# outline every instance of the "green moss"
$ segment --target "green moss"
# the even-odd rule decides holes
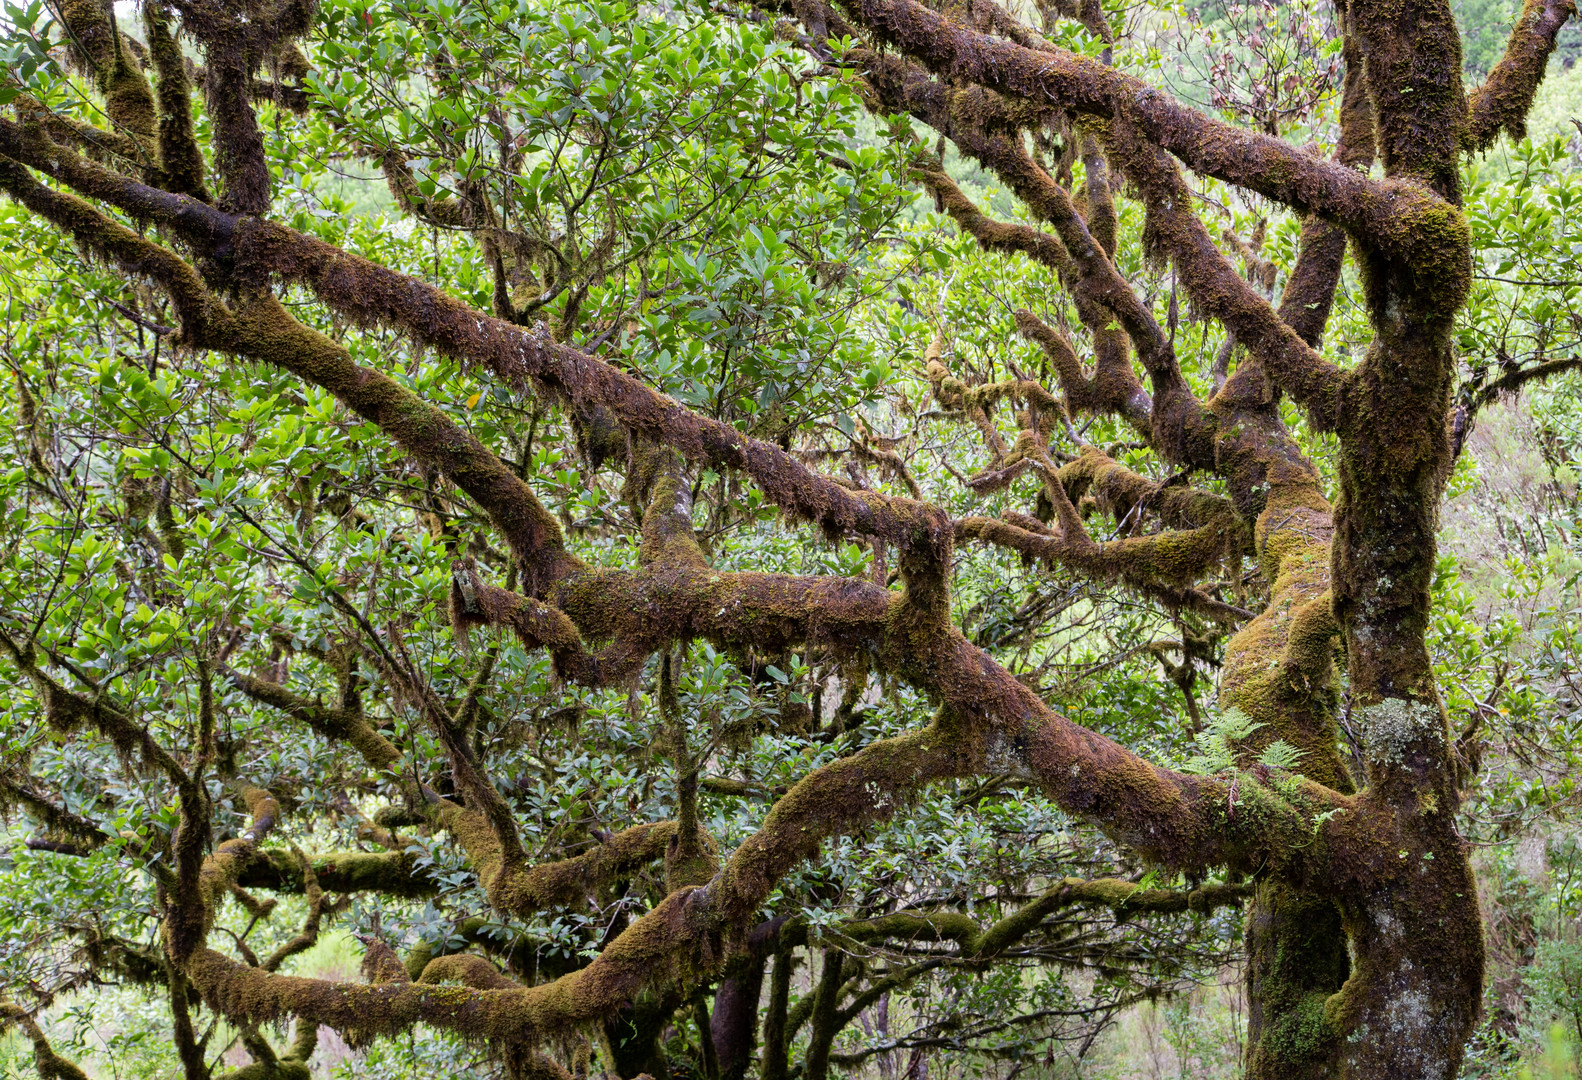
[[[1291,1061],[1302,1061],[1327,1055],[1333,1048],[1337,1033],[1327,1018],[1325,1007],[1329,995],[1320,992],[1302,995],[1295,1007],[1286,1012],[1266,1029],[1260,1046],[1272,1056]]]

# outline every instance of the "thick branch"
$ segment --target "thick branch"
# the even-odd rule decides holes
[[[1130,586],[1158,598],[1173,608],[1188,608],[1227,622],[1241,622],[1252,613],[1222,602],[1189,585],[1220,560],[1226,549],[1226,527],[1210,526],[1188,532],[1171,532],[1099,543],[1084,536],[1078,539],[1031,528],[1036,522],[1029,518],[1018,522],[970,516],[957,521],[960,536],[1010,549],[1029,558],[1061,565],[1103,580],[1121,580]]]
[[[1031,312],[1019,309],[1015,314],[1017,328],[1023,336],[1039,345],[1058,375],[1060,385],[1066,396],[1066,405],[1072,415],[1118,413],[1145,435],[1151,434],[1152,401],[1132,373],[1125,343],[1113,351],[1124,363],[1104,363],[1102,358],[1091,378],[1086,375],[1070,343],[1058,329],[1050,326]]]
[[[183,196],[172,195],[122,177],[57,148],[29,144],[20,125],[0,119],[0,153],[19,159],[85,194],[172,229],[203,251],[227,250],[241,267],[305,284],[329,307],[359,322],[391,325],[426,345],[516,383],[534,378],[584,411],[601,404],[620,423],[649,440],[673,447],[691,460],[747,472],[775,504],[835,535],[867,535],[891,540],[906,555],[940,566],[951,535],[942,513],[914,502],[848,489],[807,469],[780,447],[744,436],[728,425],[695,414],[613,366],[547,336],[474,311],[441,290],[279,224],[228,214]],[[309,351],[296,372],[336,393],[361,413],[365,407],[379,412],[372,418],[412,451],[436,462],[448,457],[447,473],[494,516],[513,543],[536,538],[554,524],[523,521],[525,485],[497,480],[489,463],[474,456],[476,441],[392,382],[355,365],[328,339],[308,347],[303,330],[289,332]],[[275,318],[255,329],[270,339],[272,363],[288,328]],[[22,177],[3,175],[0,185],[40,204]],[[81,237],[79,214],[64,214],[59,222]],[[420,421],[439,432],[418,440],[414,425]],[[221,346],[252,355],[233,341]],[[535,563],[531,543],[523,561]]]
[[[403,852],[373,852],[343,851],[319,853],[311,856],[306,867],[287,849],[268,849],[257,852],[239,873],[235,883],[244,888],[295,894],[308,892],[305,869],[310,869],[322,890],[342,894],[369,892],[400,898],[419,899],[434,895],[439,888],[432,878],[416,869],[412,857]]]
[[[416,982],[432,984],[455,981],[479,990],[498,990],[521,989],[521,984],[503,974],[484,958],[475,954],[456,953],[429,960]]]
[[[1221,253],[1191,207],[1191,195],[1178,167],[1161,151],[1150,145],[1125,123],[1116,124],[1112,143],[1125,173],[1140,187],[1155,233],[1174,260],[1182,280],[1203,309],[1220,320],[1264,367],[1276,383],[1305,408],[1322,430],[1335,427],[1341,373],[1276,316],[1273,310]]]
[[[1502,129],[1516,142],[1526,136],[1525,121],[1537,90],[1543,79],[1560,30],[1577,11],[1576,0],[1526,0],[1515,22],[1503,56],[1483,83],[1469,95],[1469,120],[1465,144],[1467,149],[1475,151],[1488,150]]]
[[[1388,8],[1370,3],[1347,4],[1346,25],[1362,55],[1374,117],[1378,154],[1387,177],[1414,179],[1450,203],[1459,204],[1459,157],[1468,132],[1468,103],[1463,89],[1461,37],[1450,4],[1444,0],[1402,0]],[[1351,230],[1393,262],[1412,264],[1424,258],[1453,256],[1441,237],[1423,236],[1431,248],[1401,251],[1382,241],[1392,233],[1382,221],[1367,229]],[[1412,228],[1426,230],[1435,227],[1428,219],[1410,221]],[[1465,292],[1453,296],[1448,312],[1459,307]],[[1465,237],[1456,246],[1465,258]]]
[[[250,698],[278,710],[302,722],[326,739],[346,742],[359,752],[367,763],[377,771],[384,772],[394,767],[400,759],[400,751],[374,728],[360,712],[329,706],[319,701],[296,694],[279,685],[226,668],[222,672],[235,686]]]
[[[970,83],[1041,106],[1053,105],[1105,119],[1127,114],[1145,138],[1180,158],[1192,170],[1259,193],[1301,211],[1317,213],[1371,238],[1390,256],[1408,262],[1420,254],[1435,255],[1441,238],[1424,234],[1422,226],[1438,219],[1445,209],[1439,199],[1412,183],[1373,181],[1339,164],[1321,161],[1279,139],[1239,129],[1210,118],[1162,92],[1095,60],[1058,50],[1028,50],[1009,41],[971,32],[912,0],[848,0],[842,6],[873,33],[952,81]]]
[[[523,481],[474,437],[394,380],[356,364],[344,347],[296,322],[270,294],[254,295],[250,304],[233,313],[209,292],[194,270],[173,254],[116,223],[71,196],[45,188],[14,163],[0,157],[0,185],[27,206],[130,271],[154,277],[171,295],[182,321],[184,344],[225,350],[272,362],[330,391],[359,414],[376,423],[411,454],[439,468],[488,511],[524,566],[530,592],[543,587],[581,562],[565,550],[558,525]],[[138,206],[157,207],[167,222],[227,236],[247,219],[232,217],[187,197],[158,192],[57,150],[56,159],[82,169],[90,186],[132,191]],[[15,126],[0,120],[0,142],[8,134],[22,135]]]
[[[272,183],[262,136],[253,107],[251,90],[254,56],[247,40],[250,34],[227,19],[210,17],[201,23],[208,32],[199,34],[206,51],[207,66],[203,85],[210,118],[214,126],[213,145],[216,169],[221,180],[221,206],[234,214],[261,215],[267,213],[272,201]]]
[[[863,942],[887,939],[910,941],[954,941],[958,946],[954,959],[971,960],[991,958],[1021,940],[1050,914],[1065,907],[1103,907],[1121,914],[1174,914],[1190,911],[1205,914],[1223,906],[1237,905],[1252,893],[1251,885],[1211,884],[1188,890],[1150,889],[1125,880],[1064,878],[1044,891],[1041,895],[1005,917],[983,927],[965,912],[900,912],[874,919],[845,923],[838,928],[840,936]]]

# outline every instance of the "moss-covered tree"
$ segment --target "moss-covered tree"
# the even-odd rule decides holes
[[[732,405],[763,382],[724,355],[713,393],[681,403],[657,391],[618,348],[678,291],[643,275],[634,308],[588,316],[589,296],[612,275],[637,275],[664,229],[698,232],[788,137],[765,115],[712,202],[661,229],[622,211],[640,164],[682,151],[587,124],[547,153],[515,115],[419,131],[365,74],[351,41],[375,19],[347,8],[326,23],[313,3],[145,2],[136,33],[99,0],[71,0],[54,11],[59,43],[85,77],[68,84],[41,45],[13,78],[0,128],[0,189],[124,280],[142,307],[103,301],[149,338],[217,373],[251,361],[288,373],[395,446],[423,479],[419,513],[452,558],[448,632],[477,638],[462,681],[435,679],[421,619],[373,616],[240,495],[229,527],[293,562],[344,637],[316,644],[310,661],[338,678],[330,698],[294,690],[283,670],[301,644],[219,618],[190,643],[191,723],[157,722],[127,686],[82,667],[50,614],[69,599],[67,555],[36,596],[9,596],[0,647],[58,738],[108,744],[137,782],[162,787],[178,809],[168,832],[116,835],[49,794],[50,783],[9,768],[4,794],[43,828],[40,845],[69,855],[114,844],[157,881],[162,927],[157,950],[90,941],[94,968],[165,987],[185,1075],[210,1075],[205,1012],[235,1024],[253,1061],[233,1076],[303,1076],[321,1024],[357,1045],[429,1024],[486,1045],[509,1076],[565,1075],[589,1067],[580,1034],[620,1076],[665,1069],[659,1038],[668,1025],[695,1023],[705,1075],[786,1077],[788,1042],[807,1026],[806,1078],[827,1076],[835,1034],[882,995],[944,963],[988,966],[1015,946],[1058,938],[1061,914],[1082,905],[1160,915],[1247,901],[1250,1077],[1453,1077],[1480,1007],[1484,949],[1475,881],[1455,821],[1462,769],[1426,648],[1439,500],[1484,390],[1459,396],[1451,327],[1471,287],[1471,253],[1457,185],[1462,158],[1520,130],[1571,0],[1529,0],[1488,80],[1469,92],[1448,0],[1349,1],[1337,10],[1345,73],[1331,152],[1212,118],[1111,64],[1112,26],[1097,4],[1051,8],[1041,33],[989,0],[930,7],[912,0],[798,0],[714,16],[768,24],[809,60],[779,77],[794,98],[833,83],[858,91],[911,179],[976,243],[1059,275],[1076,321],[1017,311],[1016,328],[1045,358],[1040,372],[953,370],[945,326],[923,356],[935,422],[978,434],[967,489],[1030,495],[1022,511],[959,517],[925,491],[891,442],[844,422],[837,454],[794,394],[751,416]],[[1172,770],[1069,720],[960,630],[952,601],[952,561],[976,544],[1122,586],[1181,619],[1180,663],[1165,665],[1195,711],[1196,658],[1219,659],[1218,708],[1195,771]],[[779,884],[831,841],[879,823],[932,785],[975,778],[1029,785],[1185,888],[1054,878],[988,921],[956,909],[885,911],[826,932],[764,913]],[[548,654],[564,687],[651,689],[675,782],[673,819],[602,834],[586,854],[547,862],[491,763],[492,680],[505,638]],[[799,650],[840,668],[842,703],[821,728],[839,738],[869,680],[903,683],[932,704],[933,722],[836,757],[778,792],[756,832],[722,851],[699,817],[704,716],[688,712],[675,685],[696,641],[785,681],[771,661]],[[523,963],[482,926],[403,956],[369,936],[362,982],[282,975],[345,895],[428,896],[403,830],[453,844],[501,917],[572,907],[608,883],[653,870],[664,899],[611,927],[589,957]],[[290,223],[289,178],[259,112],[325,117],[343,152],[377,162],[402,213],[475,245],[488,274],[474,307],[415,273],[357,255]],[[305,794],[257,787],[222,728],[217,700],[245,700],[358,755],[365,780],[398,797],[357,851],[302,851],[270,840]],[[380,12],[380,26],[411,34],[399,82],[422,69],[437,102],[467,102],[577,70],[575,41],[556,72],[516,70],[487,7]],[[127,536],[152,558],[124,574],[151,613],[174,605],[168,575],[211,521],[178,511],[222,478],[190,450],[163,444],[120,482]],[[566,422],[591,468],[617,472],[640,541],[625,564],[577,554],[578,523],[534,494],[534,430]],[[788,576],[717,566],[712,536],[744,506],[739,494],[714,501],[707,529],[693,505],[707,485],[760,499],[793,528],[868,549],[869,576]],[[477,434],[464,415],[339,337],[386,330],[525,403],[517,432]],[[1212,236],[1196,211],[1189,172],[1303,215],[1299,256],[1282,283],[1253,240]],[[1142,207],[1141,242],[1199,316],[1227,331],[1207,394],[1177,360],[1177,298],[1165,318],[1127,275],[1120,203]],[[19,368],[20,483],[76,529],[94,483],[49,436]],[[302,931],[262,958],[215,920],[262,889],[306,898]],[[1350,247],[1373,341],[1344,365],[1319,351]],[[963,191],[961,160],[1014,194],[1027,220],[998,220]],[[21,1004],[8,1004],[47,1076],[75,1076]],[[1094,421],[1123,427],[1163,480],[1088,439]],[[546,162],[569,171],[557,205],[527,200],[521,181]],[[359,527],[352,500],[319,504],[319,474],[303,479],[300,511]],[[877,977],[860,955],[874,941],[931,946]],[[814,946],[816,987],[790,1008],[793,957]],[[798,158],[832,176],[876,167],[819,147]],[[841,279],[840,252],[803,252],[814,285]],[[370,700],[392,701],[419,721],[404,731],[374,718]],[[1545,361],[1503,373],[1499,390],[1559,369]],[[1332,439],[1333,484],[1303,448]],[[298,1034],[281,1050],[266,1025],[290,1021]],[[790,702],[773,723],[806,722],[807,704]],[[1341,719],[1357,734],[1358,760],[1342,755]],[[916,140],[903,115],[938,133],[937,148]],[[68,85],[92,92],[91,110],[64,102]],[[596,81],[578,106],[604,117]]]

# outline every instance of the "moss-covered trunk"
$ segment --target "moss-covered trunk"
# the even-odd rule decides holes
[[[1325,1011],[1330,997],[1339,990],[1350,972],[1346,935],[1336,903],[1325,897],[1305,894],[1281,882],[1269,881],[1261,884],[1250,907],[1246,928],[1247,948],[1248,1029],[1246,1071],[1249,1080],[1320,1080],[1334,1075],[1340,1043]]]
[[[1443,425],[1402,425],[1404,414],[1445,416],[1451,381],[1448,317],[1416,319],[1387,282],[1380,340],[1352,383],[1341,457],[1342,492],[1335,549],[1336,610],[1346,634],[1354,723],[1364,743],[1367,786],[1350,826],[1338,835],[1334,861],[1355,960],[1353,974],[1331,1008],[1338,1025],[1349,1033],[1344,1055],[1344,1076],[1455,1076],[1482,997],[1484,953],[1475,882],[1455,821],[1458,795],[1447,717],[1437,692],[1426,642],[1439,496],[1452,459]]]
[[[1363,245],[1360,259],[1375,342],[1344,385],[1339,413],[1341,487],[1334,552],[1335,610],[1345,636],[1355,723],[1364,742],[1367,787],[1350,826],[1335,836],[1335,868],[1354,959],[1351,976],[1329,1010],[1347,1034],[1342,1075],[1454,1077],[1480,1007],[1485,950],[1473,874],[1455,824],[1457,793],[1448,724],[1426,644],[1440,500],[1453,459],[1446,422],[1456,370],[1450,334],[1470,281],[1470,237],[1459,207],[1458,166],[1467,120],[1458,32],[1446,0],[1398,0],[1395,5],[1355,6],[1352,14],[1363,53],[1386,173],[1431,191],[1438,201],[1414,225],[1410,259],[1383,256],[1393,238],[1378,236]]]
[[[1316,471],[1284,428],[1263,375],[1256,365],[1243,365],[1212,402],[1220,433],[1217,455],[1227,466],[1240,512],[1253,521],[1253,549],[1270,588],[1269,604],[1228,641],[1219,687],[1221,710],[1237,709],[1258,725],[1236,749],[1240,766],[1256,769],[1259,756],[1278,739],[1300,751],[1299,771],[1338,792],[1351,793],[1354,785],[1337,751],[1339,692],[1335,661],[1337,630],[1331,607],[1330,552],[1334,532],[1331,506],[1322,494]],[[1312,1080],[1333,1075],[1340,1044],[1338,1030],[1325,1019],[1325,1004],[1349,975],[1346,933],[1332,897],[1276,875],[1261,880],[1248,908],[1246,987],[1249,1007],[1246,1072],[1250,1080]]]
[[[638,996],[633,1002],[602,1022],[603,1057],[609,1062],[609,1073],[626,1080],[646,1074],[657,1080],[666,1080],[670,1073],[662,1042],[663,1031],[680,1003],[677,995],[646,993]]]

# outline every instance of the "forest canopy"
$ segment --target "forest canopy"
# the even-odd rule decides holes
[[[267,1080],[333,1075],[741,1080],[1099,1075],[1126,1020],[1221,989],[1246,1013],[1218,1067],[1252,1078],[1513,1076],[1582,1048],[1575,791],[1582,281],[1574,280],[1582,184],[1571,106],[1574,0],[1125,4],[918,0],[607,3],[596,0],[32,0],[0,18],[0,256],[9,437],[0,482],[0,1025],[0,1064],[53,1080],[102,1075]]]

